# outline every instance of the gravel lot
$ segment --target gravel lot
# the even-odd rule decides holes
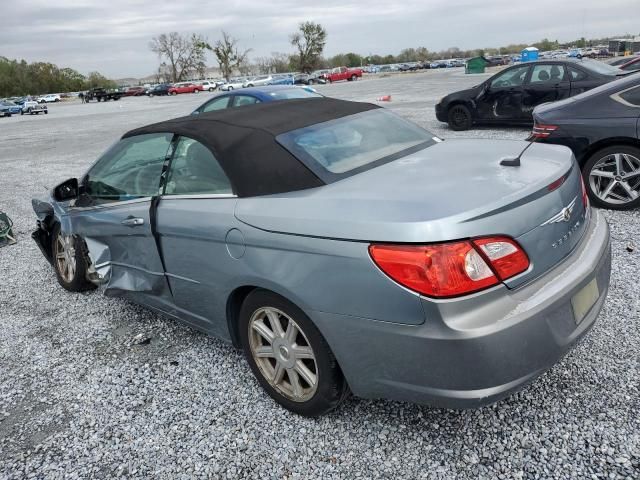
[[[50,115],[0,119],[0,208],[13,217],[19,242],[0,251],[0,478],[280,478],[505,478],[640,478],[640,370],[638,348],[640,344],[640,211],[622,213],[606,212],[613,234],[613,267],[611,289],[602,314],[588,337],[559,364],[521,392],[496,405],[473,411],[452,411],[399,403],[350,399],[336,412],[318,420],[303,419],[280,408],[261,390],[240,353],[228,345],[134,305],[96,293],[70,294],[57,285],[53,271],[29,237],[35,223],[29,199],[62,180],[82,173],[90,162],[122,133],[136,126],[188,113],[211,94],[205,93],[170,98],[127,98],[117,102],[82,105],[76,102],[50,105]],[[525,138],[527,130],[513,129],[452,132],[435,119],[433,106],[443,94],[477,83],[479,78],[445,70],[340,83],[318,87],[325,95],[371,102],[382,95],[392,95],[392,102],[385,105],[444,137]],[[150,339],[149,344],[139,344],[139,338]]]

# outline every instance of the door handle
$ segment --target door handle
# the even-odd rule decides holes
[[[127,226],[133,227],[134,226],[140,226],[144,224],[144,219],[142,218],[135,218],[131,217],[124,220],[122,220],[121,224]]]

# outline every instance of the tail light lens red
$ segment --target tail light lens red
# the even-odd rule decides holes
[[[581,175],[580,179],[581,181],[582,197],[582,202],[585,209],[589,206],[589,203],[588,196],[586,188],[583,177]]]
[[[526,254],[515,241],[507,237],[496,236],[456,242],[426,245],[397,245],[375,244],[369,246],[370,255],[378,267],[391,278],[405,287],[427,296],[441,298],[461,296],[491,287],[528,269],[529,260]]]
[[[558,129],[558,126],[545,124],[538,124],[534,124],[532,132],[529,138],[532,139],[546,138],[550,136],[554,132]]]

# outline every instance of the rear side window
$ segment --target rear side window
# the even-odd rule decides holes
[[[570,66],[569,65],[569,69],[570,77],[571,81],[579,81],[586,80],[589,76],[584,72],[583,71]]]
[[[260,100],[252,96],[244,95],[236,95],[234,101],[234,105],[232,106],[237,107],[247,105],[251,105],[253,104],[260,103]]]
[[[180,137],[174,152],[164,189],[164,195],[225,194],[233,194],[230,182],[213,153],[205,146],[195,140],[185,137]]]
[[[619,97],[626,102],[635,106],[640,106],[640,86],[627,90],[619,94]]]

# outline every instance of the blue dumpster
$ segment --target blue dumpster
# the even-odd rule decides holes
[[[521,62],[526,62],[531,61],[538,60],[539,51],[537,48],[533,47],[527,47],[521,51]]]

